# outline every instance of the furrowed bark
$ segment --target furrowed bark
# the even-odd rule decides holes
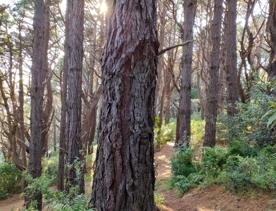
[[[106,44],[102,59],[103,95],[98,140],[98,146],[95,171],[92,192],[91,207],[95,208],[99,211],[150,211],[155,210],[153,191],[154,193],[154,179],[153,152],[154,98],[155,93],[158,49],[157,33],[155,28],[156,20],[155,0],[118,0],[111,3],[112,7]]]
[[[69,13],[68,30],[68,98],[68,122],[67,120],[68,128],[68,156],[67,160],[68,168],[66,185],[67,191],[72,187],[78,187],[80,193],[84,193],[84,168],[82,147],[81,136],[81,118],[82,104],[81,100],[82,86],[82,73],[83,51],[84,13],[84,0],[67,0],[67,7],[71,7],[71,13]]]
[[[43,97],[45,84],[46,80],[47,66],[47,58],[48,42],[47,37],[49,37],[49,28],[47,28],[49,19],[48,20],[48,15],[49,9],[47,3],[42,0],[36,0],[35,3],[35,11],[33,25],[34,29],[33,48],[33,55],[32,59],[33,61],[31,70],[32,74],[31,97],[31,132],[30,149],[29,168],[29,172],[33,178],[40,177],[42,168],[41,164],[42,152],[42,135],[43,125],[42,121],[43,107]],[[36,209],[41,210],[42,208],[42,195],[40,191],[35,191],[27,195],[25,201],[28,208],[34,201],[36,205]]]

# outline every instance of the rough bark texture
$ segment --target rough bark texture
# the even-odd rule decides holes
[[[39,177],[41,175],[42,139],[42,132],[43,126],[42,122],[43,104],[43,97],[47,67],[47,57],[48,43],[47,39],[49,32],[47,28],[47,22],[48,12],[47,1],[46,3],[42,0],[36,0],[35,3],[35,11],[33,25],[34,29],[33,48],[33,55],[32,59],[33,61],[31,70],[32,74],[31,99],[31,131],[30,150],[29,167],[29,171],[32,177],[35,178]],[[42,207],[42,195],[39,191],[35,191],[31,195],[26,196],[26,206],[28,207],[33,200],[36,204],[36,208],[41,211]]]
[[[76,0],[67,0],[67,7],[71,7],[69,15],[69,20],[67,24],[68,28],[68,96],[68,156],[67,160],[68,164],[67,181],[67,189],[76,186],[78,187],[80,192],[83,193],[84,192],[83,157],[82,153],[81,130],[81,109],[82,78],[83,47],[84,15],[84,0],[74,1]],[[80,174],[78,175],[77,173],[80,169]]]
[[[114,0],[111,4],[111,14],[107,39],[102,61],[103,93],[103,98],[101,112],[96,163],[96,169],[93,182],[91,205],[99,211],[151,211],[155,209],[153,192],[154,190],[153,141],[154,109],[154,99],[156,82],[157,60],[158,47],[157,34],[155,29],[156,15],[155,0]]]
[[[217,112],[218,90],[218,80],[220,61],[219,59],[220,55],[221,30],[223,8],[222,5],[224,0],[214,0],[214,14],[211,27],[211,37],[212,41],[210,58],[209,73],[209,82],[207,86],[206,95],[207,100],[206,104],[205,119],[206,122],[205,129],[204,146],[214,146],[216,142],[216,128]]]
[[[237,71],[237,27],[236,23],[237,15],[237,0],[229,0],[228,2],[227,0],[225,19],[225,28],[224,35],[225,41],[224,39],[225,49],[225,69],[226,73],[227,93],[227,111],[228,115],[232,116],[237,112],[236,105],[236,104],[238,100],[239,92]]]
[[[270,0],[269,3],[269,13],[268,28],[270,35],[270,43],[271,47],[270,60],[270,64],[268,72],[268,76],[269,80],[276,80],[276,1],[274,0]]]
[[[189,145],[190,138],[191,132],[191,86],[192,64],[193,46],[193,42],[191,42],[186,45],[183,48],[182,64],[183,64],[181,71],[181,76],[180,97],[179,108],[177,120],[178,130],[178,136],[176,139],[176,145],[181,146],[185,145]],[[184,31],[183,38],[184,43],[193,39],[193,29],[196,10],[196,6],[197,2],[196,0],[184,0],[184,20],[183,31]]]
[[[59,154],[58,175],[58,190],[64,190],[64,182],[65,166],[66,146],[66,145],[68,138],[66,131],[67,113],[67,102],[68,72],[68,53],[69,49],[68,46],[68,31],[69,15],[71,12],[71,7],[67,7],[66,11],[65,26],[65,37],[64,52],[65,50],[63,69],[61,87],[62,87],[61,92],[61,112],[60,131],[59,150]]]

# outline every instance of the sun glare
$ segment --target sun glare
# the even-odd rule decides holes
[[[105,14],[107,12],[108,8],[105,0],[103,0],[100,5],[100,13]]]

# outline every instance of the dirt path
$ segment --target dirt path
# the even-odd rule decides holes
[[[5,200],[0,201],[0,211],[9,211],[11,210],[16,211],[21,209],[19,208],[22,208],[24,203],[23,199],[22,199],[20,194],[16,194],[11,197]]]
[[[165,204],[161,207],[161,211],[276,211],[276,196],[271,194],[257,193],[252,196],[238,196],[226,191],[223,187],[217,186],[201,189],[199,188],[191,190],[182,197],[174,190],[170,190],[164,185],[171,175],[170,160],[173,154],[174,149],[172,143],[167,143],[161,150],[155,154],[155,160],[157,168],[156,171],[157,180],[156,184],[157,188],[157,192],[163,196],[165,200]]]

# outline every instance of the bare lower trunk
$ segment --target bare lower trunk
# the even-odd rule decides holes
[[[155,28],[156,15],[155,0],[135,1],[130,0],[124,1],[119,0],[112,3],[110,22],[108,36],[102,61],[103,91],[103,98],[101,112],[96,163],[96,169],[93,182],[91,205],[99,211],[151,211],[155,209],[153,193],[154,191],[153,140],[154,110],[154,99],[156,82],[157,60],[158,47],[157,34]]]
[[[178,136],[175,144],[181,146],[185,145],[189,145],[191,133],[191,86],[192,66],[193,42],[191,42],[183,47],[183,65],[181,71],[181,77],[180,98],[178,115],[177,119],[178,123]],[[193,29],[195,17],[197,0],[184,0],[184,22],[183,29],[184,33],[183,38],[183,43],[188,41],[193,40]]]
[[[78,187],[80,193],[84,192],[84,168],[82,147],[81,136],[81,112],[82,104],[81,100],[82,86],[82,72],[83,50],[83,38],[84,10],[84,0],[74,1],[76,0],[67,0],[67,7],[71,7],[71,12],[69,15],[69,20],[67,25],[68,29],[68,87],[68,122],[67,120],[68,128],[68,156],[67,161],[68,165],[67,180],[67,189],[70,189],[72,187]]]
[[[212,41],[210,58],[209,73],[209,82],[207,86],[206,95],[207,100],[206,104],[205,119],[206,122],[205,129],[204,146],[214,146],[216,142],[216,123],[217,117],[218,85],[218,81],[220,57],[220,53],[221,31],[222,17],[223,9],[222,5],[224,0],[214,0],[214,16],[212,21],[211,30],[211,35]]]
[[[27,167],[26,151],[25,140],[25,134],[24,111],[24,96],[23,77],[23,57],[22,53],[23,49],[22,42],[22,33],[21,35],[22,26],[20,22],[19,25],[19,107],[18,111],[19,119],[18,117],[19,125],[19,137],[21,149],[23,165],[26,169]]]
[[[67,98],[68,76],[68,60],[69,52],[68,54],[69,49],[68,42],[68,30],[69,14],[72,12],[70,7],[67,6],[66,12],[65,29],[65,38],[64,49],[65,53],[63,63],[63,69],[61,85],[61,119],[60,124],[59,149],[59,153],[58,174],[58,190],[64,190],[65,167],[65,159],[67,150],[67,146],[68,136],[66,131],[67,119]]]
[[[33,61],[31,71],[32,69],[32,76],[31,99],[31,131],[30,150],[29,171],[32,177],[35,178],[40,177],[42,168],[41,164],[42,152],[42,133],[43,127],[42,123],[43,103],[43,99],[44,87],[47,69],[47,57],[48,43],[47,39],[49,32],[49,28],[47,28],[49,19],[48,18],[48,8],[47,4],[42,0],[36,0],[35,3],[35,10],[33,26],[34,26],[33,54],[32,61]],[[35,202],[37,210],[42,210],[42,195],[40,191],[35,191],[26,196],[26,205],[28,208],[31,204],[31,202]]]
[[[225,68],[226,72],[227,92],[227,111],[228,115],[233,116],[237,111],[236,104],[238,100],[239,92],[238,94],[239,86],[238,88],[237,63],[237,27],[236,23],[237,15],[237,0],[228,0],[227,3],[225,19],[225,32],[224,36],[225,40],[224,41],[226,53],[225,51]]]

